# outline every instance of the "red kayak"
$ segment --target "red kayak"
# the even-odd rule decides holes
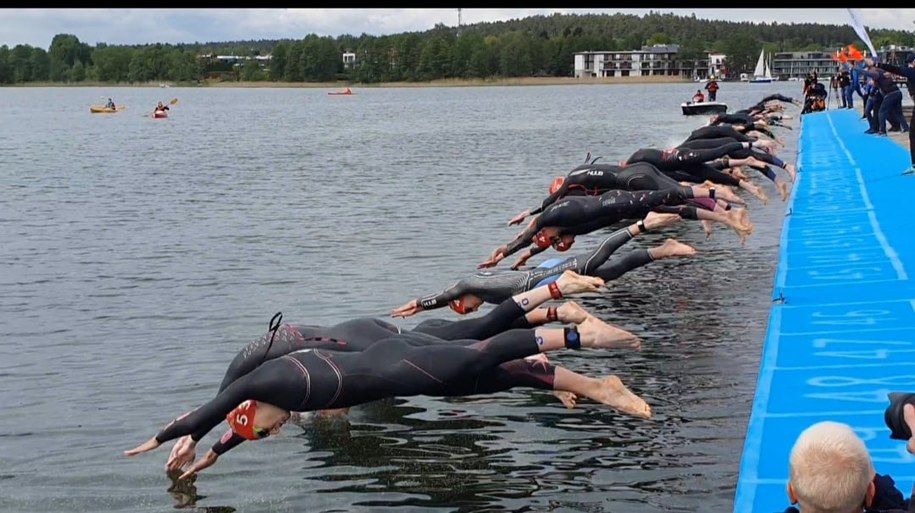
[[[151,117],[156,118],[167,118],[168,116],[167,111],[156,110],[151,116]]]
[[[333,92],[329,92],[326,94],[331,95],[351,95],[356,94],[349,90],[345,90],[347,91]]]

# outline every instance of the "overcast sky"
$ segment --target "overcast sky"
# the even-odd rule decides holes
[[[74,34],[80,41],[93,45],[100,43],[119,44],[218,42],[237,40],[300,38],[312,33],[320,35],[362,34],[381,35],[432,29],[438,22],[452,27],[458,24],[458,9],[0,9],[0,45],[26,44],[47,49],[54,35],[61,33]],[[846,9],[660,9],[651,10],[682,15],[695,14],[698,18],[759,22],[848,24],[850,19]],[[461,22],[467,24],[489,21],[500,21],[554,13],[624,13],[640,15],[648,13],[651,9],[461,9]],[[871,28],[886,28],[915,31],[915,9],[860,9],[865,25]]]

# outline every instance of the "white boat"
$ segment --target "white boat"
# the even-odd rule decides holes
[[[693,102],[689,101],[681,104],[681,107],[683,115],[696,115],[719,114],[727,113],[728,108],[727,103],[715,101]]]
[[[749,81],[751,83],[770,83],[774,81],[774,78],[772,77],[768,62],[765,55],[765,50],[762,49],[753,74]]]

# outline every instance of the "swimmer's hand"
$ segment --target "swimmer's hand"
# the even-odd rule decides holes
[[[477,265],[479,269],[493,267],[499,263],[503,259],[504,259],[508,250],[506,246],[500,246],[493,251],[487,260]]]
[[[404,318],[413,315],[423,310],[418,301],[414,299],[407,303],[401,306],[394,309],[390,313],[391,317],[402,317]]]
[[[150,439],[142,444],[130,450],[124,451],[124,456],[132,456],[150,451],[160,446],[160,445],[155,436]]]
[[[508,223],[509,226],[520,224],[525,218],[531,214],[529,209],[521,212],[511,219]]]
[[[210,448],[204,456],[187,471],[182,474],[178,479],[181,480],[191,477],[198,472],[215,464],[219,456]]]
[[[166,470],[172,471],[182,469],[188,465],[193,464],[196,458],[196,442],[189,435],[180,438],[173,447],[166,464]]]
[[[516,261],[512,264],[511,269],[513,270],[517,270],[524,266],[528,260],[532,257],[532,253],[530,248],[522,253]]]

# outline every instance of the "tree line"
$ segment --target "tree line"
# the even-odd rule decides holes
[[[382,36],[363,35],[319,36],[312,33],[297,41],[291,39],[182,44],[111,45],[100,43],[94,47],[67,33],[54,36],[48,50],[28,45],[0,46],[0,84],[20,84],[32,82],[80,83],[85,81],[110,83],[189,82],[214,78],[245,81],[322,82],[340,80],[366,84],[372,83],[448,79],[483,79],[538,76],[572,77],[574,53],[582,51],[613,51],[640,50],[643,45],[678,44],[682,61],[699,60],[712,50],[727,55],[727,64],[732,73],[751,72],[760,52],[834,51],[851,43],[865,47],[850,25],[839,25],[732,22],[653,12],[643,16],[620,14],[559,14],[451,27],[440,24],[429,30]],[[892,45],[915,46],[915,32],[871,28],[868,32],[876,48]],[[237,65],[200,56],[214,55],[271,56],[270,61],[245,60]],[[342,54],[355,53],[354,65],[344,66]]]

